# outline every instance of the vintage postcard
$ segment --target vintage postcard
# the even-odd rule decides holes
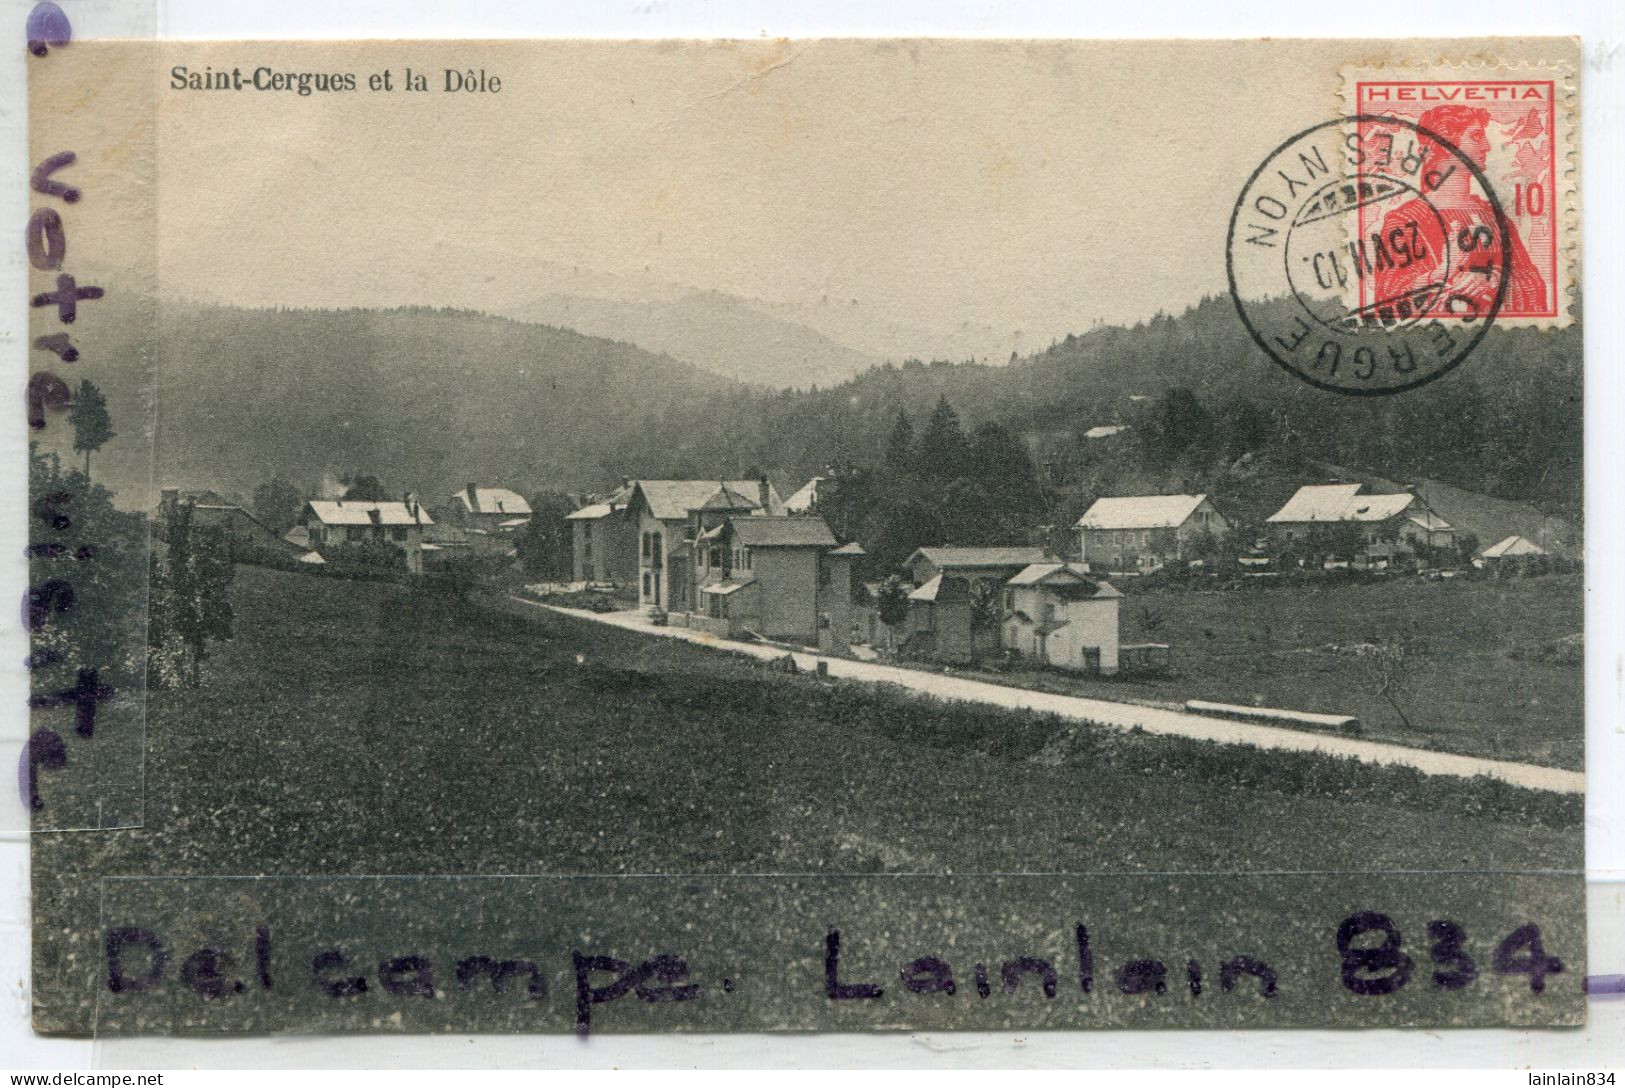
[[[88,42],[42,22],[30,56],[30,740],[19,761],[19,800],[33,822],[33,1023],[43,1033],[754,1031],[1580,1025],[1585,1019],[1580,51],[1577,40]]]

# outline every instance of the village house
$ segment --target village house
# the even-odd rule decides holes
[[[1364,567],[1383,567],[1396,560],[1415,558],[1420,549],[1454,547],[1457,531],[1429,507],[1422,497],[1410,491],[1387,494],[1369,494],[1360,482],[1301,486],[1281,509],[1265,519],[1277,547],[1306,549],[1313,557],[1334,557]]]
[[[917,549],[905,562],[915,587],[923,586],[939,575],[948,574],[965,580],[971,584],[990,582],[1001,585],[1021,569],[1049,558],[1042,547],[976,547],[934,546]]]
[[[767,638],[818,646],[824,649],[844,649],[852,639],[851,562],[865,552],[854,543],[839,547],[827,524],[819,517],[733,513],[703,531],[687,546],[693,558],[691,607],[683,622],[732,638],[749,631]]]
[[[1502,560],[1528,560],[1548,555],[1548,550],[1518,533],[1505,538],[1485,549],[1480,553],[1478,565],[1499,565]]]
[[[451,495],[447,509],[448,521],[466,528],[482,528],[492,532],[509,523],[524,524],[533,514],[528,502],[519,494],[509,489],[496,487],[478,487],[473,482]]]
[[[239,505],[231,503],[212,490],[186,490],[169,487],[161,489],[158,513],[160,530],[183,506],[190,509],[192,529],[219,529],[235,550],[263,549],[271,552],[292,554],[297,551],[296,546],[279,535],[270,527]]]
[[[1006,582],[1003,597],[1002,645],[1030,660],[1052,666],[1094,674],[1111,675],[1119,670],[1119,591],[1078,564],[1050,563],[1030,565]]]
[[[406,567],[411,573],[420,574],[423,570],[423,536],[425,528],[434,524],[428,513],[412,497],[397,501],[343,500],[312,499],[305,502],[298,523],[304,527],[311,547],[325,560],[332,550],[342,546],[375,542],[388,542],[403,551]]]
[[[522,496],[509,489],[497,487],[482,487],[470,482],[462,489],[452,494],[441,510],[444,519],[449,525],[463,530],[463,538],[474,553],[482,555],[510,555],[515,551],[514,536],[532,519],[532,508]]]
[[[421,549],[425,570],[433,570],[451,565],[464,558],[478,554],[488,554],[488,544],[483,550],[476,545],[469,531],[459,526],[440,523],[426,523],[423,530]]]
[[[1113,497],[1097,499],[1075,525],[1080,535],[1080,558],[1091,566],[1117,570],[1160,566],[1174,560],[1192,558],[1199,538],[1219,543],[1229,531],[1229,523],[1205,494]]]
[[[632,480],[624,514],[635,533],[639,607],[654,613],[693,609],[692,541],[730,516],[766,516],[783,512],[782,501],[766,477],[756,480]]]
[[[909,614],[898,650],[905,656],[952,662],[966,662],[999,646],[999,599],[1004,583],[1020,570],[1049,558],[1042,547],[980,547],[936,546],[917,549],[905,562],[915,587],[908,595]]]
[[[822,497],[821,493],[830,486],[830,477],[820,475],[812,477],[786,500],[784,504],[785,513],[793,515],[806,515],[816,513]]]
[[[627,510],[632,488],[629,483],[601,501],[588,503],[565,517],[572,530],[572,580],[576,582],[632,586],[638,578],[638,535],[636,522]]]
[[[978,622],[977,607],[998,608],[996,599],[979,604],[977,588],[968,577],[950,573],[937,573],[907,595],[909,608],[904,634],[898,648],[901,655],[957,663],[969,661],[996,644],[997,631]],[[998,590],[990,588],[987,592],[995,598]],[[994,579],[985,577],[984,581],[991,587]]]

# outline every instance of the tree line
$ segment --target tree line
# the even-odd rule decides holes
[[[1492,328],[1470,358],[1443,379],[1398,396],[1355,398],[1315,389],[1274,367],[1251,341],[1228,299],[1215,297],[1177,316],[1163,315],[1131,327],[1103,327],[1059,340],[1043,351],[1001,366],[914,360],[873,369],[841,385],[813,392],[742,390],[712,397],[704,406],[639,403],[622,426],[602,435],[601,476],[606,481],[625,475],[704,477],[758,466],[785,477],[806,478],[836,464],[882,465],[900,410],[922,427],[943,398],[956,407],[968,432],[990,421],[1025,443],[1045,485],[1076,490],[1098,467],[1105,446],[1082,437],[1096,426],[1129,422],[1139,462],[1121,483],[1136,490],[1146,486],[1131,479],[1199,477],[1220,460],[1263,454],[1283,463],[1317,461],[1400,481],[1428,478],[1528,504],[1578,523],[1582,507],[1581,344],[1578,325],[1559,331]]]

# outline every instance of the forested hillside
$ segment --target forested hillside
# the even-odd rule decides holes
[[[246,494],[275,476],[308,488],[327,475],[370,473],[390,489],[444,493],[475,479],[523,489],[599,490],[630,476],[738,477],[762,470],[788,486],[834,465],[844,472],[881,469],[900,414],[921,434],[940,401],[952,406],[967,442],[983,423],[1001,425],[985,442],[1028,461],[1009,470],[1038,489],[1017,501],[1022,524],[1066,523],[1097,494],[1209,489],[1252,512],[1320,463],[1401,482],[1431,479],[1534,506],[1577,523],[1581,496],[1580,333],[1496,329],[1458,370],[1421,389],[1390,397],[1352,398],[1315,390],[1273,365],[1246,336],[1228,299],[1211,299],[1181,315],[1068,337],[1042,352],[1001,365],[917,361],[878,367],[836,386],[796,393],[740,385],[629,344],[463,311],[418,309],[319,311],[164,305],[153,348],[107,317],[91,350],[98,359],[130,361],[97,368],[119,435],[98,458],[97,474],[129,505],[141,505],[148,481]],[[139,439],[149,404],[156,407],[157,457],[149,462]],[[1006,505],[1001,469],[983,482],[996,507]],[[1129,427],[1111,439],[1086,439],[1088,430],[1111,423]],[[146,387],[142,357],[156,358],[156,390]],[[957,479],[940,465],[926,467],[923,478]]]
[[[206,487],[244,496],[273,476],[311,487],[326,475],[374,474],[390,489],[446,494],[469,481],[497,482],[526,491],[604,477],[614,468],[598,460],[608,437],[634,435],[662,410],[698,413],[703,404],[740,386],[629,344],[469,312],[415,308],[379,311],[246,310],[215,306],[165,305],[157,330],[155,484]],[[133,493],[145,490],[137,440],[146,397],[137,368],[106,367],[98,371],[123,440],[103,460],[107,481],[128,505],[140,505]],[[111,356],[139,354],[134,344],[108,349]]]
[[[1047,483],[1065,487],[1094,484],[1115,492],[1199,483],[1218,467],[1249,454],[1295,462],[1328,462],[1395,479],[1433,478],[1578,519],[1581,493],[1581,337],[1578,327],[1559,332],[1494,329],[1460,368],[1426,387],[1390,397],[1356,398],[1316,390],[1276,367],[1246,335],[1228,298],[1213,298],[1177,317],[1163,316],[1130,328],[1102,328],[1058,342],[1044,352],[1000,366],[915,362],[877,368],[839,386],[809,393],[741,393],[694,416],[681,405],[662,405],[658,427],[619,430],[620,439],[604,460],[634,471],[711,474],[719,463],[736,472],[762,466],[794,478],[833,464],[879,465],[899,410],[920,426],[939,399],[947,398],[968,431],[991,420],[1022,438]],[[1123,437],[1103,442],[1082,438],[1092,426],[1130,423]]]

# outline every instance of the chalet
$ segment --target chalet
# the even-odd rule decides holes
[[[635,534],[639,606],[651,611],[691,610],[692,603],[693,542],[702,534],[732,516],[764,516],[783,513],[782,501],[766,477],[755,480],[639,480],[631,482],[624,515]]]
[[[428,513],[413,498],[399,501],[335,500],[312,499],[306,502],[301,512],[299,522],[305,529],[312,548],[327,559],[331,559],[330,550],[343,546],[377,541],[392,544],[403,551],[407,569],[414,574],[423,573],[422,545],[425,528],[434,524]]]
[[[683,622],[733,638],[747,631],[769,638],[841,650],[849,643],[851,628],[851,561],[865,553],[855,543],[839,547],[827,524],[819,517],[734,513],[702,530],[687,547],[692,558],[692,595]]]
[[[1265,520],[1277,546],[1305,548],[1318,555],[1335,555],[1361,566],[1384,566],[1397,559],[1413,558],[1424,547],[1453,547],[1457,531],[1444,519],[1430,509],[1421,496],[1409,491],[1386,494],[1369,494],[1360,482],[1301,486],[1281,509]]]
[[[1230,525],[1205,494],[1191,495],[1158,495],[1102,498],[1095,501],[1077,523],[1082,561],[1093,566],[1114,569],[1161,566],[1169,561],[1190,558],[1196,538],[1204,535],[1218,542],[1228,533]]]
[[[1119,643],[1118,616],[1121,593],[1080,565],[1051,562],[1031,565],[1007,581],[1003,593],[1002,645],[1028,659],[1061,668],[1103,675],[1115,674],[1119,668]]]
[[[632,585],[638,577],[638,536],[636,524],[627,512],[631,488],[629,483],[600,502],[589,502],[565,517],[572,530],[572,578],[574,582],[625,585]]]
[[[915,587],[923,586],[939,575],[946,574],[963,579],[972,584],[990,582],[1001,585],[1021,569],[1048,558],[1043,547],[973,547],[936,546],[917,549],[905,562]]]

